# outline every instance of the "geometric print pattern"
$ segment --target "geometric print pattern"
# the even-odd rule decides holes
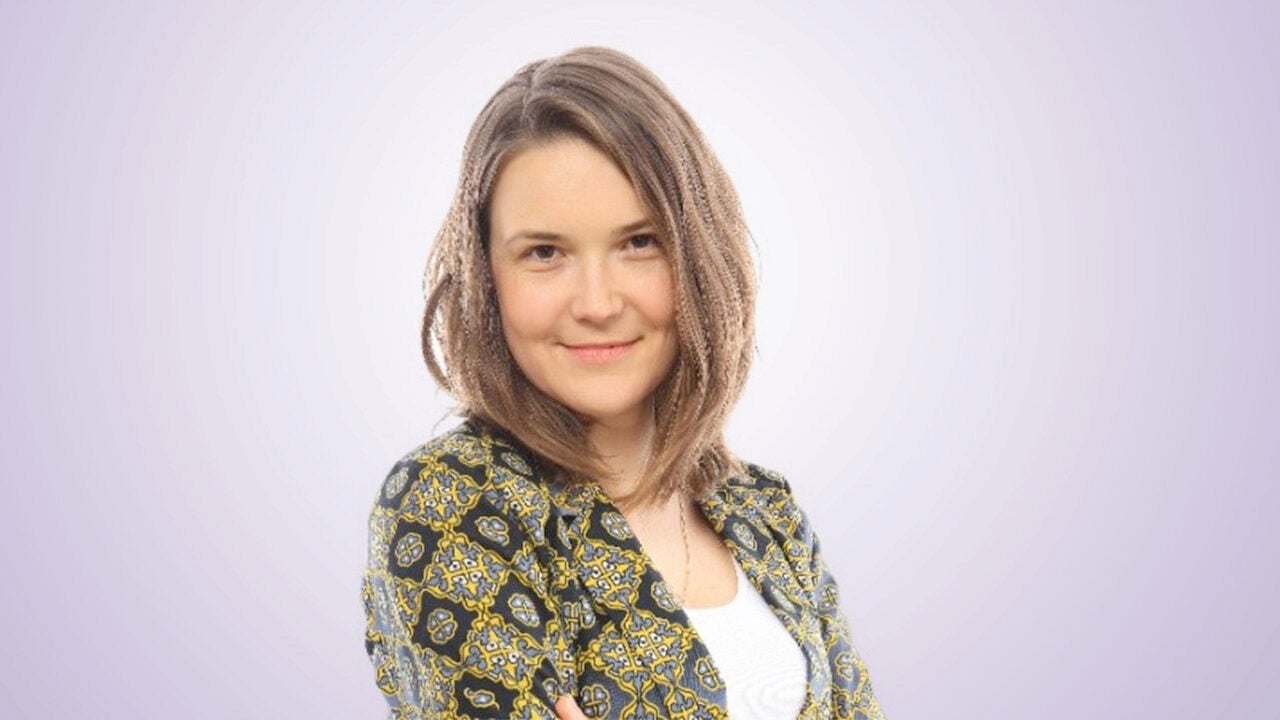
[[[468,421],[404,456],[388,474],[369,518],[369,556],[361,587],[366,620],[366,647],[392,720],[435,720],[439,718],[555,718],[553,703],[562,693],[571,693],[589,718],[726,719],[724,683],[707,649],[614,504],[597,485],[567,487],[543,481],[537,458],[504,434]],[[769,470],[747,463],[747,475],[729,477],[697,504],[804,654],[808,668],[807,693],[799,718],[883,719],[864,665],[851,643],[836,584],[821,556],[819,544],[783,477]]]

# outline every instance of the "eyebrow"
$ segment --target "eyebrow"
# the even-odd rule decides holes
[[[508,236],[502,243],[506,244],[522,237],[529,239],[555,241],[562,240],[563,236],[557,233],[529,230],[520,230]],[[617,235],[622,235],[653,225],[652,221],[648,218],[643,218],[619,227],[613,232]]]

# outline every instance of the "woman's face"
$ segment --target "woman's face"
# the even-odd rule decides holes
[[[572,138],[531,146],[510,157],[497,178],[490,200],[490,258],[506,343],[523,373],[537,388],[564,405],[604,425],[625,427],[645,420],[650,397],[671,368],[677,353],[672,269],[657,230],[629,180],[610,158],[582,139]]]

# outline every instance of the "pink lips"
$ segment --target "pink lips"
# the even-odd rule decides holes
[[[582,345],[565,345],[566,349],[579,360],[585,363],[593,364],[609,362],[619,358],[628,353],[637,341],[633,341],[625,343]]]

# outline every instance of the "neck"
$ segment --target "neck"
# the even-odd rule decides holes
[[[649,454],[656,426],[651,409],[646,408],[624,418],[614,418],[604,422],[593,422],[589,429],[588,436],[593,446],[602,456],[612,476],[598,480],[603,490],[612,497],[617,497],[632,490],[639,481]]]

